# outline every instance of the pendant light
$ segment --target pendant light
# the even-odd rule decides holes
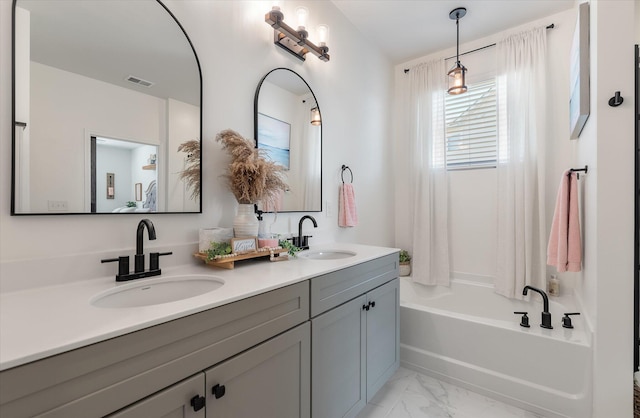
[[[466,8],[460,7],[451,11],[449,15],[450,19],[456,19],[456,25],[457,36],[456,45],[456,62],[453,68],[448,73],[448,78],[449,84],[448,93],[454,95],[465,93],[467,91],[466,80],[466,73],[467,69],[460,63],[459,56],[459,19],[466,15]]]
[[[321,116],[318,107],[315,107],[311,109],[311,122],[310,120],[311,125],[316,126],[320,126],[321,124]]]

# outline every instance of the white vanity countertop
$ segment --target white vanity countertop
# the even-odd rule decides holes
[[[209,275],[224,280],[224,285],[212,292],[179,301],[135,308],[102,308],[91,306],[90,299],[97,294],[132,282],[117,283],[113,276],[0,294],[0,370],[6,369],[132,332],[259,294],[397,252],[399,249],[352,244],[335,243],[326,245],[313,246],[311,251],[334,250],[351,251],[356,253],[354,257],[332,260],[313,260],[300,257],[281,262],[257,261],[237,262],[234,271],[209,267],[194,258],[193,263],[182,266],[162,269],[162,275],[149,279],[140,279],[135,282],[174,276],[193,275]]]

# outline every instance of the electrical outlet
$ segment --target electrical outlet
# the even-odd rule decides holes
[[[67,211],[68,209],[68,202],[66,201],[60,201],[48,200],[48,210],[51,211]]]

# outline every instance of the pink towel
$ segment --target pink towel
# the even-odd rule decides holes
[[[556,267],[558,272],[563,272],[567,271],[576,272],[581,271],[582,252],[578,208],[577,175],[569,170],[563,173],[558,191],[556,205],[547,250],[547,264]]]
[[[349,183],[344,183],[340,186],[339,195],[339,212],[338,223],[340,227],[351,227],[356,226],[358,222],[353,184]]]

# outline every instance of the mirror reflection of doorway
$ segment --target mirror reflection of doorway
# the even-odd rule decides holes
[[[91,213],[152,212],[157,212],[158,152],[158,146],[136,142],[98,136],[91,136]],[[141,184],[143,192],[141,201],[136,198],[136,184]]]

